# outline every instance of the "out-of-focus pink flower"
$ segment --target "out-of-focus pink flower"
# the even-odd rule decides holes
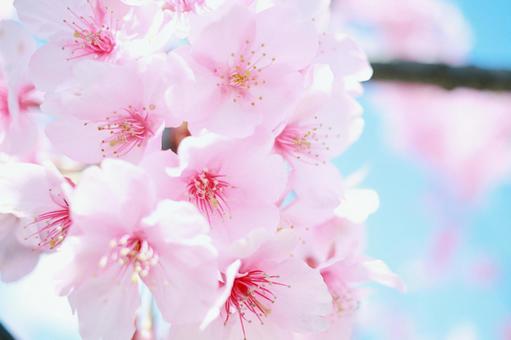
[[[81,335],[85,338],[129,339],[135,332],[134,322],[140,302],[138,282],[143,282],[152,293],[159,308],[166,319],[172,323],[189,322],[199,322],[213,302],[217,287],[217,277],[214,262],[215,251],[210,244],[207,223],[191,204],[185,202],[163,201],[158,204],[151,180],[144,172],[131,164],[120,160],[104,160],[101,168],[93,167],[86,170],[72,197],[73,214],[72,219],[81,232],[77,237],[76,257],[64,273],[63,294],[69,294],[70,304],[79,316]]]
[[[397,0],[333,0],[333,14],[332,25],[334,30],[352,30],[359,41],[370,56],[382,58],[396,58],[429,62],[441,61],[455,63],[463,60],[471,46],[470,30],[459,9],[448,2],[443,0],[411,0],[407,1]],[[350,24],[356,27],[350,29]]]
[[[319,270],[332,296],[333,308],[329,319],[330,325],[328,329],[320,333],[322,338],[336,340],[340,339],[344,340],[351,339],[351,335],[355,313],[358,310],[361,298],[361,291],[360,284],[370,281],[376,282],[402,290],[406,289],[398,276],[391,272],[383,261],[372,259],[363,255],[365,248],[365,229],[363,225],[355,224],[345,219],[333,216],[325,222],[318,225],[310,225],[297,215],[293,210],[284,212],[282,224],[293,229],[299,234],[300,245],[295,252],[296,256],[303,259],[310,267]],[[307,340],[316,339],[319,334],[298,335],[294,339]]]
[[[239,339],[291,339],[293,332],[311,332],[323,330],[327,327],[326,317],[331,310],[331,299],[319,273],[298,259],[290,257],[295,239],[291,231],[282,230],[275,234],[257,230],[247,237],[225,248],[221,257],[225,267],[222,272],[221,287],[223,293],[200,328],[206,328],[201,332],[197,326],[171,331],[170,339]]]
[[[35,48],[35,42],[20,24],[13,21],[6,20],[0,23],[0,152],[4,152],[22,159],[27,159],[33,155],[36,150],[39,135],[39,131],[36,120],[41,97],[34,87],[30,80],[27,67],[29,59]]]
[[[328,31],[324,31],[320,36],[318,53],[315,60],[315,63],[327,65],[331,71],[334,77],[334,85],[342,90],[355,91],[355,95],[361,93],[360,82],[366,81],[370,79],[373,73],[372,69],[365,53],[357,42],[345,35],[336,35]]]
[[[65,240],[71,230],[72,222],[68,197],[73,185],[71,181],[67,180],[54,169],[44,167],[40,165],[25,163],[6,163],[0,165],[0,190],[2,194],[0,198],[0,237],[2,245],[0,253],[0,273],[3,280],[10,281],[18,279],[32,270],[37,262],[39,256],[42,252],[54,250]]]
[[[475,259],[469,268],[468,276],[468,280],[473,283],[485,287],[491,287],[498,283],[501,278],[502,280],[503,273],[503,269],[500,263],[496,259],[492,258],[488,255],[483,255]]]
[[[502,181],[511,178],[511,116],[510,112],[511,97],[504,94],[489,93],[465,89],[461,89],[449,92],[432,87],[414,86],[381,85],[377,98],[380,107],[385,113],[387,128],[392,143],[400,152],[418,159],[428,167],[440,175],[447,186],[462,198],[472,200]],[[406,96],[402,95],[405,90]]]
[[[75,68],[75,77],[68,85],[49,95],[43,105],[43,110],[50,115],[57,115],[58,119],[47,127],[47,134],[56,148],[73,159],[86,163],[98,163],[104,158],[120,158],[134,162],[138,162],[146,150],[151,146],[157,149],[161,148],[161,133],[164,123],[171,127],[181,124],[173,117],[173,109],[165,103],[165,93],[171,90],[181,75],[183,69],[177,58],[163,56],[156,56],[147,61],[122,66],[97,63],[83,63]],[[87,143],[83,143],[84,137]]]
[[[279,211],[276,205],[277,201],[283,193],[287,180],[287,169],[281,156],[269,154],[264,148],[245,142],[234,143],[230,140],[225,140],[211,134],[201,136],[185,138],[179,147],[179,166],[167,170],[169,176],[159,184],[163,197],[192,202],[211,224],[213,235],[227,239],[234,240],[246,235],[249,231],[255,228],[276,228],[279,220]]]
[[[462,237],[461,231],[459,228],[451,227],[443,228],[433,233],[430,248],[427,255],[425,256],[426,274],[429,278],[436,278],[440,275],[442,275],[449,271],[454,259],[456,253],[460,245]]]
[[[262,124],[273,125],[282,118],[304,84],[303,76],[299,71],[310,65],[317,51],[318,47],[316,32],[311,23],[303,23],[293,11],[287,8],[275,7],[256,13],[245,7],[235,5],[227,13],[205,27],[190,45],[178,49],[190,65],[195,75],[195,80],[181,87],[182,92],[175,92],[183,108],[181,112],[188,121],[191,132],[197,134],[202,128],[231,137],[244,137],[253,133],[254,129]],[[276,22],[280,23],[278,31],[273,28]]]

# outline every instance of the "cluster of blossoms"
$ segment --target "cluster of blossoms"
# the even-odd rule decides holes
[[[370,280],[400,288],[400,280],[380,261],[364,256],[364,219],[376,208],[374,193],[352,187],[330,161],[344,152],[360,135],[363,125],[360,109],[353,96],[360,92],[360,82],[368,79],[372,72],[363,53],[349,37],[329,33],[329,1],[167,0],[15,0],[19,20],[44,43],[39,48],[20,24],[6,20],[0,26],[0,153],[0,279],[13,282],[32,270],[41,254],[56,254],[66,243],[74,254],[68,266],[58,274],[59,288],[78,317],[81,336],[85,339],[132,339],[145,291],[149,291],[162,317],[171,324],[167,339],[348,339],[362,294],[358,284]],[[169,130],[185,136],[172,150],[161,150]]]

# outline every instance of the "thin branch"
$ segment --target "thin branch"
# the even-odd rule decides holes
[[[435,85],[449,90],[460,87],[473,88],[471,89],[494,91],[511,91],[511,70],[486,69],[473,66],[453,66],[445,64],[430,64],[402,61],[393,61],[389,62],[374,62],[371,64],[374,70],[374,75],[372,80],[381,81],[393,81],[409,83],[428,84]]]

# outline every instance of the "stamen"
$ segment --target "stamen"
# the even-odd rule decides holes
[[[350,289],[347,287],[344,291],[339,294],[333,294],[333,301],[335,308],[336,312],[341,316],[351,315],[356,312],[360,307],[360,301]]]
[[[275,147],[277,151],[285,156],[292,157],[306,163],[318,166],[326,161],[331,147],[332,139],[339,139],[341,134],[335,134],[332,127],[327,127],[320,123],[316,115],[313,122],[308,122],[304,124],[289,124],[284,129],[277,137],[275,141]]]
[[[106,117],[104,123],[98,126],[98,130],[107,133],[108,137],[102,140],[101,150],[104,157],[112,156],[119,157],[126,155],[136,147],[142,147],[146,143],[148,139],[154,135],[149,119],[149,114],[145,108],[139,109],[129,106],[123,113],[113,112],[113,115]]]
[[[42,213],[36,217],[32,223],[24,228],[27,228],[40,223],[44,223],[43,227],[38,227],[34,233],[25,238],[27,240],[33,237],[40,239],[38,246],[42,248],[47,248],[52,250],[60,246],[67,236],[72,224],[70,213],[69,204],[66,198],[63,197],[61,193],[56,193],[51,189],[48,191],[52,201],[59,207],[55,210]]]
[[[227,324],[232,314],[237,313],[238,315],[245,340],[247,339],[244,322],[251,323],[250,314],[256,317],[259,322],[263,325],[263,318],[270,314],[271,310],[271,305],[276,302],[277,296],[271,290],[271,286],[279,286],[290,287],[289,285],[278,282],[279,276],[274,275],[270,276],[260,270],[253,270],[237,277],[234,281],[230,296],[226,302],[224,308],[226,315],[224,323]]]
[[[189,200],[194,203],[201,212],[206,215],[209,222],[211,219],[211,215],[216,213],[220,216],[225,216],[228,212],[228,207],[225,198],[225,190],[232,187],[226,181],[222,180],[223,175],[218,175],[211,172],[207,169],[204,169],[191,178],[188,184],[188,188]]]
[[[66,8],[73,18],[72,22],[64,19],[64,23],[72,29],[73,33],[73,39],[63,46],[63,49],[70,48],[72,56],[68,60],[78,59],[83,57],[92,56],[99,59],[103,59],[112,53],[116,45],[115,37],[114,37],[116,29],[112,23],[107,24],[106,16],[110,14],[112,18],[112,12],[109,13],[101,1],[97,1],[95,5],[91,4],[90,0],[86,0],[93,14],[87,18],[74,12],[70,7]]]
[[[231,59],[228,63],[228,67],[218,67],[214,69],[214,72],[219,79],[217,86],[226,92],[233,94],[232,102],[237,102],[242,99],[248,100],[251,106],[256,106],[258,102],[263,100],[263,97],[252,94],[251,91],[255,87],[266,84],[264,77],[264,71],[270,66],[275,63],[276,58],[269,56],[265,49],[266,45],[263,43],[259,44],[255,44],[247,39],[244,48],[245,53],[231,53]],[[257,47],[251,49],[252,45]]]
[[[109,253],[101,258],[99,262],[99,267],[106,268],[107,266],[116,264],[121,266],[124,271],[131,266],[133,270],[131,279],[134,283],[138,282],[139,278],[143,278],[148,275],[152,267],[156,266],[159,260],[159,256],[154,251],[147,241],[139,237],[131,235],[124,235],[119,238],[110,241],[110,249]]]

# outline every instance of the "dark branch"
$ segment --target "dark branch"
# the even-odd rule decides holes
[[[414,62],[398,61],[392,61],[390,62],[373,62],[374,75],[372,80],[381,81],[393,81],[409,83],[428,84],[439,86],[449,90],[460,87],[473,88],[471,89],[494,91],[511,91],[511,70],[485,69],[473,66],[452,66],[445,64],[427,64]]]
[[[13,336],[3,327],[1,323],[0,324],[0,340],[15,340]]]

